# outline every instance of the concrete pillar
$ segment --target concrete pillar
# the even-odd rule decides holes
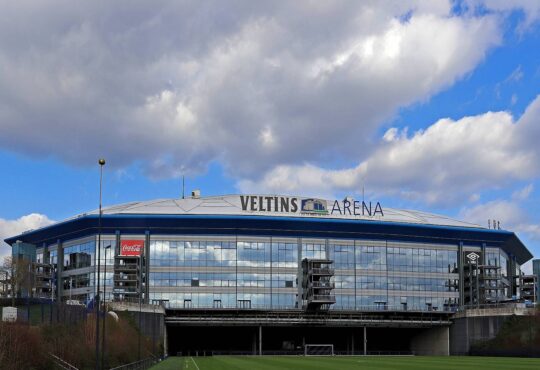
[[[121,237],[120,232],[121,231],[117,230],[115,232],[115,238],[116,244],[114,252],[114,255],[115,257],[120,255],[121,251]]]
[[[363,351],[364,355],[367,355],[367,327],[364,326],[364,347]]]
[[[473,272],[473,266],[469,260],[468,264],[469,280],[469,294],[470,300],[469,305],[470,307],[474,307],[473,302],[474,297],[473,290],[474,282],[473,277],[474,279]]]
[[[62,300],[63,292],[63,265],[64,253],[62,244],[61,240],[57,240],[57,277],[56,281],[57,287],[57,303],[60,304]]]
[[[164,342],[163,346],[164,350],[164,354],[162,355],[167,356],[168,354],[168,340],[167,331],[167,327],[168,326],[164,325]]]
[[[458,260],[459,282],[459,307],[463,307],[464,305],[464,299],[465,295],[464,288],[464,269],[463,262],[464,264],[463,255],[463,244],[461,241],[458,246]]]
[[[260,324],[259,329],[259,355],[262,356],[262,327]]]
[[[297,308],[302,309],[303,309],[303,304],[302,300],[303,290],[302,286],[303,284],[303,280],[302,257],[302,243],[300,238],[298,238],[297,243],[297,257],[298,261],[297,278]]]
[[[476,280],[476,284],[475,282],[476,288],[476,294],[477,306],[479,309],[480,305],[480,290],[479,275],[481,270],[478,267],[478,263],[473,266],[475,266]]]
[[[144,285],[144,303],[148,304],[150,303],[149,296],[150,288],[149,283],[149,279],[150,273],[149,275],[150,261],[150,232],[146,230],[145,237],[144,260],[144,274],[145,278]]]
[[[510,264],[509,271],[507,271],[507,276],[510,281],[510,297],[514,295],[518,296],[519,292],[517,288],[518,283],[516,279],[520,277],[519,276],[515,274],[516,266],[517,264],[516,257],[510,253],[509,258]]]

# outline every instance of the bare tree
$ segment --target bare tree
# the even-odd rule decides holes
[[[11,256],[6,256],[3,261],[4,270],[7,272],[7,276],[6,280],[10,290],[12,299],[12,306],[15,306],[15,296],[21,296],[22,290],[26,288],[30,296],[34,285],[34,275],[31,261],[24,259],[15,259]]]
[[[8,295],[8,290],[9,282],[8,280],[9,274],[8,270],[7,270],[2,267],[0,267],[0,297],[7,297]]]

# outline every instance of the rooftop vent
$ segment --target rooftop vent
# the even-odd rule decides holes
[[[200,197],[200,190],[198,189],[191,191],[191,197],[194,199],[199,199]]]

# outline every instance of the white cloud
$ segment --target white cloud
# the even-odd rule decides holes
[[[524,75],[524,73],[520,64],[516,69],[514,69],[511,73],[505,80],[505,82],[518,82],[522,80]]]
[[[519,201],[522,201],[527,199],[533,191],[535,186],[531,183],[521,189],[517,190],[516,191],[512,193],[512,199]]]
[[[537,258],[540,256],[540,227],[537,221],[533,220],[516,201],[510,201],[499,199],[467,208],[462,209],[459,216],[463,220],[481,225],[488,226],[488,220],[496,220],[500,222],[501,229],[509,230],[515,232],[525,244],[531,253]],[[529,262],[521,268],[527,273],[531,273],[531,264]]]
[[[512,202],[505,200],[495,200],[469,208],[462,209],[460,213],[460,219],[488,227],[488,220],[498,220],[501,224],[501,228],[515,231],[516,227],[525,223],[527,219],[526,215],[517,203]]]
[[[0,264],[4,257],[11,254],[11,248],[4,241],[5,238],[12,237],[26,231],[47,226],[53,223],[54,221],[49,219],[46,215],[32,213],[13,220],[8,220],[0,218]]]
[[[540,0],[466,0],[465,3],[472,7],[481,5],[492,11],[507,13],[514,11],[522,11],[524,18],[518,28],[518,32],[524,32],[529,29],[532,25],[540,19]]]
[[[244,180],[239,182],[239,188],[244,191],[259,189],[272,193],[281,191],[300,192],[308,189],[315,193],[326,194],[338,191],[358,192],[364,183],[370,189],[376,189],[377,194],[392,194],[411,199],[440,204],[452,202],[457,199],[469,198],[473,194],[488,189],[495,189],[513,181],[533,178],[539,174],[540,153],[535,138],[539,137],[540,95],[528,108],[521,118],[516,122],[508,112],[490,112],[475,116],[465,117],[459,120],[441,119],[424,130],[420,130],[409,136],[393,128],[387,131],[378,149],[355,167],[339,170],[328,170],[309,164],[293,166],[280,165],[268,172],[258,181]]]
[[[384,1],[358,2],[289,2],[267,3],[246,1],[228,2],[164,2],[160,5],[113,2],[77,4],[65,1],[32,3],[24,6],[4,0],[0,17],[0,142],[5,149],[38,156],[53,156],[77,165],[94,163],[96,157],[104,156],[112,166],[121,167],[139,160],[146,165],[148,174],[155,177],[172,176],[204,168],[210,161],[219,160],[232,175],[251,176],[276,166],[312,162],[327,165],[345,157],[366,155],[372,146],[371,139],[379,126],[392,117],[400,107],[423,101],[467,75],[483,60],[487,52],[501,42],[500,22],[496,15],[452,16],[450,0],[406,2]]]

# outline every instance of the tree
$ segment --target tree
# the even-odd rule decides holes
[[[21,297],[23,289],[27,289],[28,294],[31,295],[34,284],[34,275],[31,261],[22,258],[14,259],[13,256],[6,256],[3,261],[3,266],[8,275],[6,280],[10,290],[12,299],[12,306],[15,306],[15,296]]]
[[[7,270],[2,267],[0,267],[0,297],[7,297],[8,295],[8,290],[9,282],[8,280],[9,274],[8,270]]]

